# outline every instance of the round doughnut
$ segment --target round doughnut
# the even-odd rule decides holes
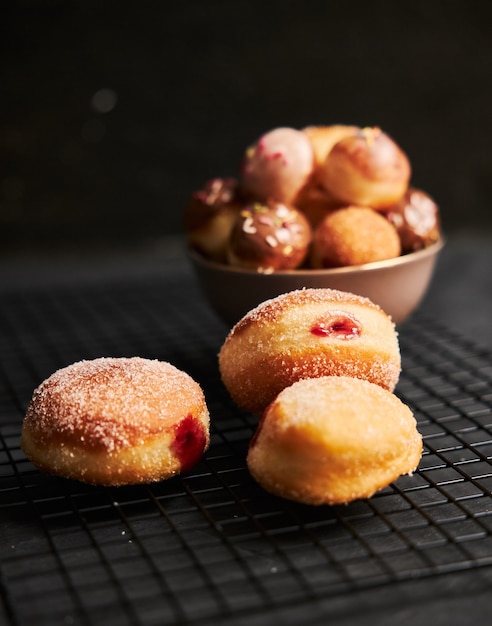
[[[357,207],[351,206],[333,211],[326,215],[315,230],[310,253],[312,267],[316,269],[322,268],[352,266],[398,257],[401,251],[400,237],[394,225],[380,213],[368,207]]]
[[[417,468],[422,454],[422,439],[411,410],[392,393],[370,382],[356,378],[331,376],[314,379],[304,379],[283,390],[266,410],[251,441],[247,457],[248,468],[258,483],[273,494],[307,504],[340,504],[363,498],[368,498],[404,474],[410,474]]]
[[[308,184],[301,192],[297,198],[295,204],[296,208],[305,215],[314,231],[325,217],[329,213],[336,209],[341,208],[340,203],[336,200],[323,188],[320,185]]]
[[[286,127],[280,127],[267,132],[258,139],[256,143],[247,149],[241,165],[240,185],[242,192],[256,200],[263,201],[271,199],[288,204],[292,204],[296,196],[312,174],[314,158],[312,146],[306,134],[299,130]]]
[[[191,247],[197,250],[205,256],[215,261],[225,262],[226,249],[232,227],[237,217],[241,205],[237,191],[237,180],[230,178],[216,178],[206,182],[203,188],[193,193],[184,215],[184,226],[188,241]]]
[[[384,208],[398,201],[408,188],[411,172],[410,163],[406,155],[396,143],[385,133],[378,128],[363,128],[354,134],[341,139],[329,152],[318,175],[319,182],[342,203],[369,206],[376,209]]]
[[[190,376],[168,363],[136,357],[128,358],[113,358],[109,357],[77,362],[55,372],[34,391],[23,422],[21,445],[26,456],[42,471],[92,484],[111,486],[159,481],[191,468],[198,462],[209,443],[209,414],[201,388]]]
[[[279,270],[294,269],[301,265],[307,255],[312,236],[312,230],[307,218],[293,207],[271,200],[265,203],[256,202],[244,207],[240,212],[231,231],[227,249],[227,258],[230,265],[254,269],[261,272],[268,273]]]
[[[440,219],[439,208],[433,199],[424,191],[410,187],[401,200],[396,204],[384,210],[383,214],[395,227],[399,235],[403,254],[419,250],[428,246],[437,241],[440,236]]]
[[[366,379],[392,391],[399,379],[401,364],[398,337],[392,320],[382,309],[367,298],[338,290],[313,288],[292,291],[264,302],[249,312],[231,329],[219,352],[219,367],[223,383],[238,406],[259,416],[283,389],[300,379],[332,375],[346,375]]]
[[[315,169],[319,168],[323,165],[328,154],[337,142],[346,137],[353,135],[360,130],[357,126],[337,124],[323,126],[317,125],[308,126],[302,129],[309,139],[313,148]]]

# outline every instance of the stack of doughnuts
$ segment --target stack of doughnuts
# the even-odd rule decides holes
[[[422,438],[411,410],[393,394],[401,369],[399,346],[395,325],[382,309],[366,298],[332,289],[305,289],[287,293],[264,302],[244,316],[230,331],[219,352],[219,367],[224,385],[239,408],[261,416],[258,426],[249,447],[247,462],[251,474],[268,492],[306,504],[337,504],[368,497],[402,475],[412,473],[418,465],[422,451]]]
[[[438,206],[427,193],[411,186],[411,166],[407,155],[389,135],[377,127],[339,125],[309,126],[303,129],[281,127],[268,131],[246,149],[236,178],[216,179],[206,182],[203,188],[193,193],[185,212],[185,229],[190,247],[213,261],[267,273],[286,269],[309,268],[317,269],[356,265],[389,259],[427,247],[440,238],[440,218]],[[249,217],[263,213],[271,213],[273,207],[290,218],[284,220],[281,216],[269,222],[269,228],[256,219],[253,225]],[[297,236],[286,233],[294,223]]]

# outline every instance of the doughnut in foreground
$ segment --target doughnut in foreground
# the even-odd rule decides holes
[[[370,382],[350,377],[335,377],[302,380],[285,389],[267,409],[250,444],[247,459],[248,467],[254,479],[268,491],[279,496],[307,504],[340,504],[372,496],[377,491],[387,486],[401,475],[410,474],[417,468],[422,452],[422,438],[416,427],[416,421],[410,409],[392,393]]]
[[[191,468],[198,462],[209,443],[209,414],[201,388],[188,374],[165,362],[140,358],[112,358],[108,357],[74,363],[52,374],[34,392],[23,423],[21,445],[26,456],[42,471],[92,484],[112,486],[159,481]]]
[[[351,293],[330,289],[313,288],[292,291],[266,301],[248,313],[231,329],[219,352],[219,367],[223,383],[238,406],[259,416],[284,388],[301,379],[332,375],[348,375],[368,380],[392,391],[399,379],[401,364],[398,337],[392,320],[381,308],[368,299]]]

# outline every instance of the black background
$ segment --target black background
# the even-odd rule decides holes
[[[235,175],[245,147],[262,133],[276,126],[342,123],[382,126],[405,149],[413,165],[413,184],[427,190],[439,203],[446,233],[489,230],[492,224],[490,203],[492,158],[490,138],[492,40],[490,34],[492,3],[475,0],[407,0],[343,1],[244,0],[134,1],[75,0],[5,1],[0,4],[0,241],[3,253],[143,244],[182,231],[182,214],[190,192],[212,176]],[[111,97],[100,105],[97,97],[107,93]]]

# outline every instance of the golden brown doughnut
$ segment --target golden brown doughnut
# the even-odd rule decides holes
[[[121,485],[162,480],[189,469],[198,462],[209,443],[209,414],[201,387],[188,375],[167,362],[132,357],[128,358],[102,358],[77,362],[55,372],[35,390],[23,422],[21,443],[24,453],[40,470],[64,477],[101,485]]]
[[[264,302],[248,313],[231,329],[219,352],[219,367],[223,383],[238,406],[252,413],[261,414],[265,408],[283,389],[299,379],[333,375],[347,375],[366,379],[392,391],[399,378],[401,363],[398,339],[394,324],[383,310],[368,299],[354,294],[328,289],[304,289],[290,292]]]
[[[369,206],[376,209],[384,208],[398,201],[408,188],[411,172],[410,163],[406,155],[396,143],[385,133],[377,128],[363,128],[356,133],[340,140],[329,152],[318,175],[320,183],[342,203]]]
[[[306,216],[313,230],[316,229],[319,224],[328,213],[343,206],[328,191],[318,184],[311,183],[302,189],[295,201],[296,208]]]
[[[326,215],[315,230],[310,253],[312,267],[316,269],[322,268],[352,266],[398,257],[401,251],[400,238],[396,229],[392,223],[382,215],[371,208],[350,206],[333,211]]]
[[[355,378],[331,376],[314,379],[304,379],[283,390],[266,410],[249,447],[247,462],[251,474],[267,491],[282,497],[313,505],[345,503],[362,498],[367,498],[388,485],[402,475],[411,473],[417,468],[422,452],[422,438],[417,430],[416,421],[410,409],[393,394],[373,383]]]
[[[346,137],[354,135],[359,130],[359,127],[350,125],[335,124],[333,125],[312,125],[302,129],[310,141],[313,148],[314,156],[314,165],[316,169],[323,165],[328,154],[334,146],[338,142]]]

